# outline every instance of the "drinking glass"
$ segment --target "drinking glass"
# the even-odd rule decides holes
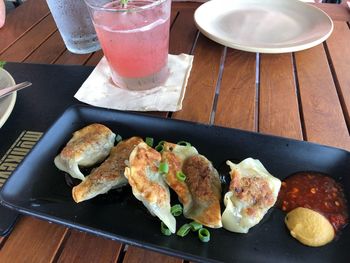
[[[160,85],[165,81],[169,73],[167,64],[168,58],[169,36],[169,26],[171,6],[171,0],[130,0],[124,5],[123,1],[94,0],[85,0],[89,8],[90,14],[103,51],[111,70],[111,77],[113,81],[118,87],[135,90],[149,89]]]
[[[100,45],[86,5],[84,0],[46,0],[49,8],[60,33],[67,48],[67,49],[73,53],[82,54],[89,53],[100,49]]]

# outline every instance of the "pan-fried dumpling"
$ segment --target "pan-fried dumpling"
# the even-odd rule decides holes
[[[224,201],[226,208],[222,216],[223,227],[230,231],[240,233],[247,233],[249,229],[259,223],[270,208],[275,204],[281,184],[280,180],[272,176],[259,161],[251,158],[248,158],[237,164],[227,161],[227,163],[231,169],[230,175],[231,177],[231,182],[229,188],[229,192],[225,193]]]
[[[185,181],[180,181],[177,177],[178,172],[182,171],[182,166],[185,159],[191,156],[198,154],[198,151],[192,146],[187,146],[179,145],[167,142],[164,142],[163,146],[162,157],[162,162],[168,163],[168,169],[169,167],[168,173],[164,173],[163,175],[166,182],[177,194],[180,202],[183,204],[183,210],[184,214],[187,214],[189,210],[192,206],[193,202],[192,196],[187,185]]]
[[[183,212],[185,217],[190,218],[206,226],[214,228],[218,228],[222,226],[221,219],[220,201],[221,199],[221,184],[218,173],[212,165],[210,161],[203,156],[198,154],[198,152],[192,145],[179,145],[165,142],[163,146],[162,157],[162,161],[168,163],[169,170],[167,174],[163,174],[165,180],[170,187],[177,193],[179,200],[183,205]],[[183,172],[186,177],[185,181],[182,181],[177,178],[177,172]]]
[[[79,169],[79,166],[86,167],[91,166],[105,159],[109,154],[111,149],[114,145],[115,137],[116,136],[110,129],[103,125],[95,123],[87,126],[73,133],[73,137],[69,140],[67,144],[61,152],[55,159],[54,162],[57,168],[68,173],[73,177],[82,180],[86,179]]]
[[[185,216],[211,228],[222,228],[220,203],[221,199],[221,182],[218,173],[209,160],[205,156],[197,154],[184,160],[183,167],[183,171],[186,176],[186,183],[191,193],[193,201],[192,207],[188,211]]]
[[[131,152],[129,159],[129,167],[126,167],[125,174],[132,189],[134,196],[144,204],[151,214],[157,216],[169,229],[174,234],[176,230],[176,221],[170,210],[171,209],[170,202],[170,194],[169,189],[162,176],[158,170],[161,159],[161,154],[146,144],[147,143],[142,142]]]
[[[125,185],[128,181],[124,175],[124,171],[131,152],[139,143],[144,141],[138,137],[131,137],[130,139],[124,140],[120,142],[116,146],[112,148],[109,156],[100,166],[93,170],[91,174],[86,177],[84,181],[83,181],[72,189],[72,195],[76,203],[86,200],[90,199],[100,194],[106,193],[111,189],[119,187]]]

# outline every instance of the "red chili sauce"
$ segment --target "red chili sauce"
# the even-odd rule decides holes
[[[281,187],[278,197],[277,206],[284,211],[288,212],[298,207],[308,208],[323,214],[330,222],[333,226],[336,232],[344,228],[348,221],[348,217],[347,202],[342,187],[332,178],[321,173],[313,172],[299,172],[290,176],[283,181]]]

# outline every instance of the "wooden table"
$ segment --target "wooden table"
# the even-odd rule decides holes
[[[182,110],[174,113],[159,113],[164,116],[174,118],[237,128],[325,144],[350,150],[350,31],[349,27],[350,13],[344,5],[319,4],[334,20],[334,32],[326,42],[310,49],[292,54],[269,55],[243,52],[224,47],[215,43],[198,33],[193,20],[194,9],[200,4],[192,3],[173,3],[170,48],[171,54],[192,53],[195,58]],[[183,260],[98,237],[27,216],[22,216],[8,237],[0,238],[0,262],[179,262]],[[9,14],[4,28],[0,30],[0,60],[15,62],[54,64],[96,65],[102,56],[102,51],[84,55],[76,55],[67,51],[46,4],[45,0],[29,0]]]

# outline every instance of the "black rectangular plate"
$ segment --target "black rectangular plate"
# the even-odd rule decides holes
[[[184,238],[173,235],[169,237],[161,235],[159,220],[148,213],[141,203],[133,197],[129,186],[124,187],[121,191],[114,190],[107,194],[79,204],[75,203],[71,196],[71,188],[67,185],[64,174],[54,166],[53,159],[71,137],[73,132],[89,124],[97,122],[104,124],[124,138],[133,136],[152,137],[157,141],[164,140],[175,142],[182,140],[188,141],[210,160],[221,174],[229,172],[224,162],[229,159],[238,162],[248,157],[259,159],[270,173],[281,179],[299,171],[316,171],[329,174],[343,185],[347,197],[350,190],[350,163],[349,152],[340,149],[289,139],[232,129],[117,111],[77,105],[69,108],[63,114],[51,127],[4,185],[0,197],[3,204],[20,212],[130,244],[194,261],[245,262],[345,262],[347,251],[350,246],[350,228],[346,227],[337,240],[323,247],[311,248],[300,244],[290,236],[284,224],[284,213],[273,207],[260,224],[251,229],[248,234],[237,234],[221,229],[211,229],[211,242],[202,244],[193,232]],[[186,220],[181,218],[176,221],[179,228]],[[172,192],[173,202],[177,200]]]

